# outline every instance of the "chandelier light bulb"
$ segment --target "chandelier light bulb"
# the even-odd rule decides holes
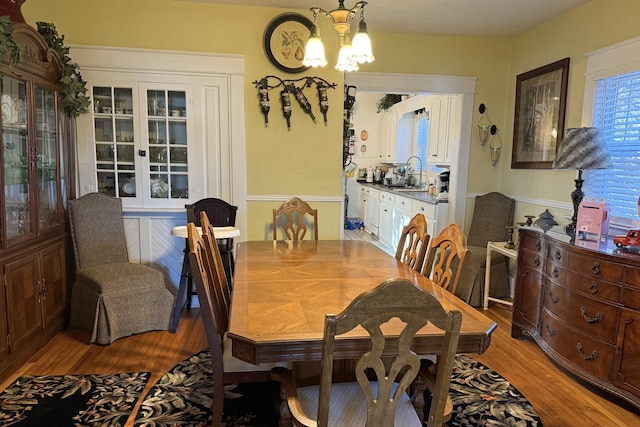
[[[371,63],[375,59],[372,53],[371,41],[367,31],[367,27],[362,15],[361,15],[361,19],[358,24],[358,30],[352,41],[352,54],[355,61],[359,63]],[[362,9],[361,14],[363,13]]]
[[[337,63],[335,67],[336,70],[344,72],[350,72],[357,71],[359,68],[358,64],[353,60],[352,49],[352,45],[349,43],[345,43],[341,48],[339,54]]]
[[[312,8],[314,15],[314,22],[312,27],[310,36],[305,47],[305,54],[302,63],[305,66],[311,67],[326,66],[327,64],[324,48],[320,35],[319,29],[317,25],[317,16],[318,8]]]

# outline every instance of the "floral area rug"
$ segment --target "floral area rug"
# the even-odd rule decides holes
[[[25,427],[74,427],[83,426],[98,427],[121,426],[125,424],[149,379],[150,372],[137,373],[51,376],[23,376],[19,378],[0,394],[0,426]]]
[[[525,397],[502,376],[469,356],[457,355],[450,390],[455,412],[446,426],[453,427],[489,426],[494,427],[542,427],[542,423]],[[211,377],[211,364],[209,352],[205,350],[185,360],[160,379],[144,400],[135,421],[136,427],[204,427],[210,425],[210,407],[212,394]],[[280,399],[278,382],[266,383],[242,384],[225,391],[223,427],[278,427]],[[429,405],[428,392],[425,398]]]

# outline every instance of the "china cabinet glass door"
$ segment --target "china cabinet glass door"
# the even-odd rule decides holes
[[[21,240],[35,233],[32,225],[30,207],[30,166],[35,159],[31,154],[29,148],[27,126],[27,111],[26,107],[27,91],[26,83],[5,75],[2,79],[1,96],[3,158],[5,210],[4,214],[5,234],[8,244],[13,240]]]
[[[35,91],[35,99],[36,119],[35,123],[37,144],[36,161],[37,170],[38,224],[39,230],[58,225],[60,216],[59,207],[58,173],[59,157],[57,147],[58,138],[56,124],[56,93],[36,86]]]
[[[187,142],[187,120],[186,95],[185,91],[155,90],[150,89],[146,91],[148,104],[147,111],[149,155],[149,194],[152,199],[187,199],[189,186]]]
[[[135,198],[137,194],[135,159],[135,136],[133,106],[133,92],[131,88],[108,87],[93,87],[95,155],[98,192],[117,197],[128,198]]]

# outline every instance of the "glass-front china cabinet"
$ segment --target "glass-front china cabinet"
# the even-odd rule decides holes
[[[0,12],[5,12],[8,3],[15,13],[8,14],[15,22],[12,38],[25,47],[26,58],[24,62],[9,64],[7,52],[0,63],[1,142],[0,159],[0,184],[3,190],[0,196],[0,265],[3,289],[0,293],[0,378],[7,374],[15,360],[24,360],[37,351],[47,340],[64,327],[67,296],[67,263],[66,252],[68,236],[64,212],[67,198],[73,196],[73,183],[67,179],[73,175],[70,164],[72,121],[63,114],[60,80],[62,76],[62,64],[55,51],[49,48],[36,30],[20,20],[19,3],[0,0]]]
[[[183,207],[189,197],[190,173],[188,161],[189,112],[187,102],[187,90],[178,86],[168,88],[163,85],[149,86],[142,84],[113,86],[98,84],[92,87],[93,117],[94,175],[88,179],[85,173],[82,190],[86,192],[97,191],[108,195],[122,198],[124,207]]]

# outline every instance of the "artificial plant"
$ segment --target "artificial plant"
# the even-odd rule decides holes
[[[15,41],[12,34],[13,33],[14,25],[8,16],[0,16],[0,57],[4,56],[5,52],[9,52],[9,59],[10,65],[16,63],[23,63],[26,59],[26,51],[23,45]]]
[[[376,105],[378,114],[382,111],[386,111],[393,106],[393,105],[402,101],[402,98],[400,94],[385,94],[384,97],[379,100]]]
[[[78,70],[77,64],[72,61],[68,54],[70,49],[64,45],[64,35],[60,36],[57,31],[55,25],[51,23],[37,22],[37,30],[49,47],[56,51],[63,65],[63,75],[60,81],[63,87],[64,98],[63,99],[63,106],[66,114],[72,117],[76,117],[89,111],[90,100],[87,94],[87,90],[86,83]]]

